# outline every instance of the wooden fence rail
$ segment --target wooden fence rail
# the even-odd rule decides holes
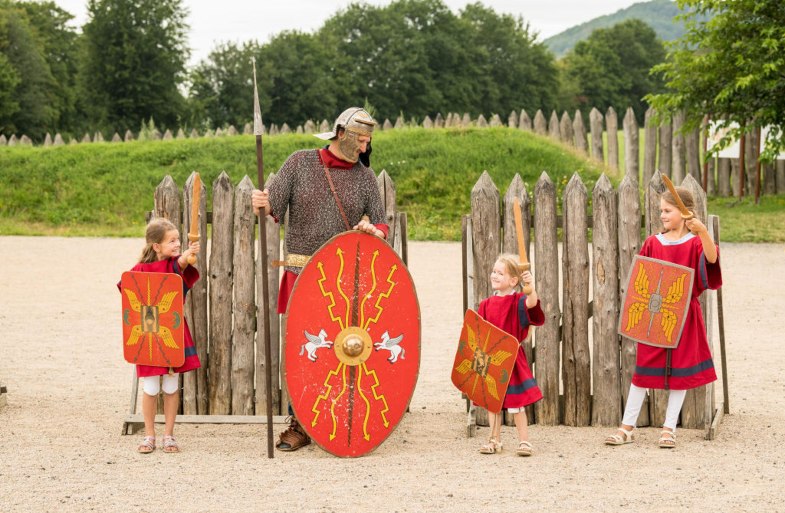
[[[563,424],[571,426],[617,426],[620,422],[635,365],[635,342],[617,335],[617,327],[631,261],[640,249],[642,224],[648,234],[660,231],[659,198],[665,188],[659,173],[654,174],[646,188],[645,205],[641,206],[637,176],[626,175],[616,191],[607,176],[601,176],[591,192],[593,212],[588,216],[589,192],[578,174],[574,174],[563,192],[563,218],[557,215],[556,188],[547,173],[540,175],[530,202],[520,176],[516,175],[508,188],[501,206],[499,190],[485,171],[471,191],[471,214],[464,217],[464,305],[477,310],[480,300],[491,295],[490,270],[499,252],[515,252],[512,208],[518,197],[526,227],[524,240],[529,244],[529,226],[535,231],[533,267],[536,287],[546,319],[545,324],[534,330],[534,341],[524,341],[524,348],[544,397],[528,414],[529,421],[549,425]],[[681,415],[682,428],[705,428],[707,439],[714,436],[719,415],[713,383],[689,391]],[[668,393],[656,390],[651,391],[639,418],[639,425],[662,425]],[[707,217],[706,195],[698,181],[690,173],[680,183],[692,191],[696,199],[696,215],[713,230],[718,221],[715,216]],[[711,290],[701,296],[711,345],[716,297]],[[478,408],[470,413],[477,424],[487,426],[487,412]],[[559,227],[564,231],[560,246],[557,236]],[[589,244],[589,228],[593,239]]]

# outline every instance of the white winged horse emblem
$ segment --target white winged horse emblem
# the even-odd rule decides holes
[[[327,335],[324,329],[322,329],[317,336],[313,335],[306,331],[304,333],[308,341],[301,346],[300,355],[302,356],[306,350],[308,354],[307,356],[310,360],[315,362],[317,360],[316,351],[320,348],[329,347],[333,345],[333,342],[325,339]]]
[[[379,342],[373,343],[377,351],[381,349],[390,351],[390,357],[386,359],[391,363],[395,363],[398,359],[398,358],[405,359],[405,350],[399,345],[403,338],[403,334],[391,339],[388,332],[386,330],[382,335],[382,340]]]

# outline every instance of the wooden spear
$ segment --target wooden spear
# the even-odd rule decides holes
[[[266,223],[266,213],[264,208],[259,210],[259,232],[262,274],[263,331],[265,358],[265,374],[268,458],[274,458],[272,411],[272,394],[270,322],[269,303],[269,290],[267,244]],[[256,77],[255,58],[253,58],[254,106],[254,131],[256,142],[256,151],[259,189],[264,190],[265,186],[262,139],[263,127],[259,101]]]

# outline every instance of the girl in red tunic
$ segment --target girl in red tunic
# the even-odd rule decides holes
[[[482,301],[479,306],[478,313],[484,319],[522,341],[527,337],[530,325],[539,326],[544,323],[544,315],[536,292],[533,287],[533,275],[528,271],[522,271],[515,257],[511,255],[501,255],[495,263],[490,278],[494,295]],[[502,407],[513,413],[519,439],[517,454],[521,456],[531,456],[533,447],[528,440],[528,428],[525,407],[541,399],[542,394],[533,377],[522,346],[519,346],[514,366]],[[501,422],[501,413],[488,412],[491,433],[488,443],[479,448],[482,454],[493,454],[502,451],[502,444],[500,440]],[[519,291],[521,283],[532,284],[531,294],[526,295]]]
[[[647,238],[640,252],[644,256],[655,258],[694,269],[695,273],[691,298],[678,347],[670,350],[643,344],[637,344],[636,368],[633,376],[622,423],[617,433],[605,438],[606,445],[622,445],[634,441],[633,431],[648,388],[670,390],[665,420],[658,444],[661,448],[675,448],[675,429],[687,390],[707,384],[716,380],[716,375],[708,344],[705,325],[698,299],[703,290],[720,288],[722,282],[717,248],[703,223],[696,218],[684,219],[672,194],[667,191],[661,196],[660,207],[663,232]],[[677,186],[676,191],[687,209],[694,209],[693,195],[686,189]],[[668,365],[668,352],[670,352],[670,365]]]
[[[179,406],[178,374],[200,368],[200,363],[187,322],[184,318],[184,340],[185,360],[182,366],[175,369],[171,368],[137,365],[137,376],[143,377],[143,391],[142,408],[145,427],[145,436],[138,448],[139,453],[151,453],[156,449],[154,420],[157,403],[157,396],[161,387],[164,392],[164,405],[165,427],[163,442],[163,451],[171,453],[180,451],[173,435],[174,424]],[[190,242],[188,248],[180,254],[181,246],[178,229],[168,220],[159,217],[149,223],[146,230],[146,244],[139,261],[130,271],[176,273],[182,277],[184,286],[184,295],[200,277],[198,271],[188,263],[188,256],[198,254],[200,247],[199,242]]]

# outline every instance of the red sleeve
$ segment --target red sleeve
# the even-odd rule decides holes
[[[545,323],[545,318],[544,313],[541,307],[541,303],[539,298],[535,306],[531,308],[527,308],[526,310],[529,321],[530,324],[534,326],[541,326]]]
[[[374,224],[375,227],[380,230],[384,233],[384,239],[388,239],[389,230],[389,226],[386,224]]]
[[[720,265],[720,258],[719,247],[717,247],[717,258],[714,263],[710,263],[706,260],[705,255],[701,248],[697,270],[698,290],[713,289],[711,290],[718,289],[722,284],[722,279]]]

